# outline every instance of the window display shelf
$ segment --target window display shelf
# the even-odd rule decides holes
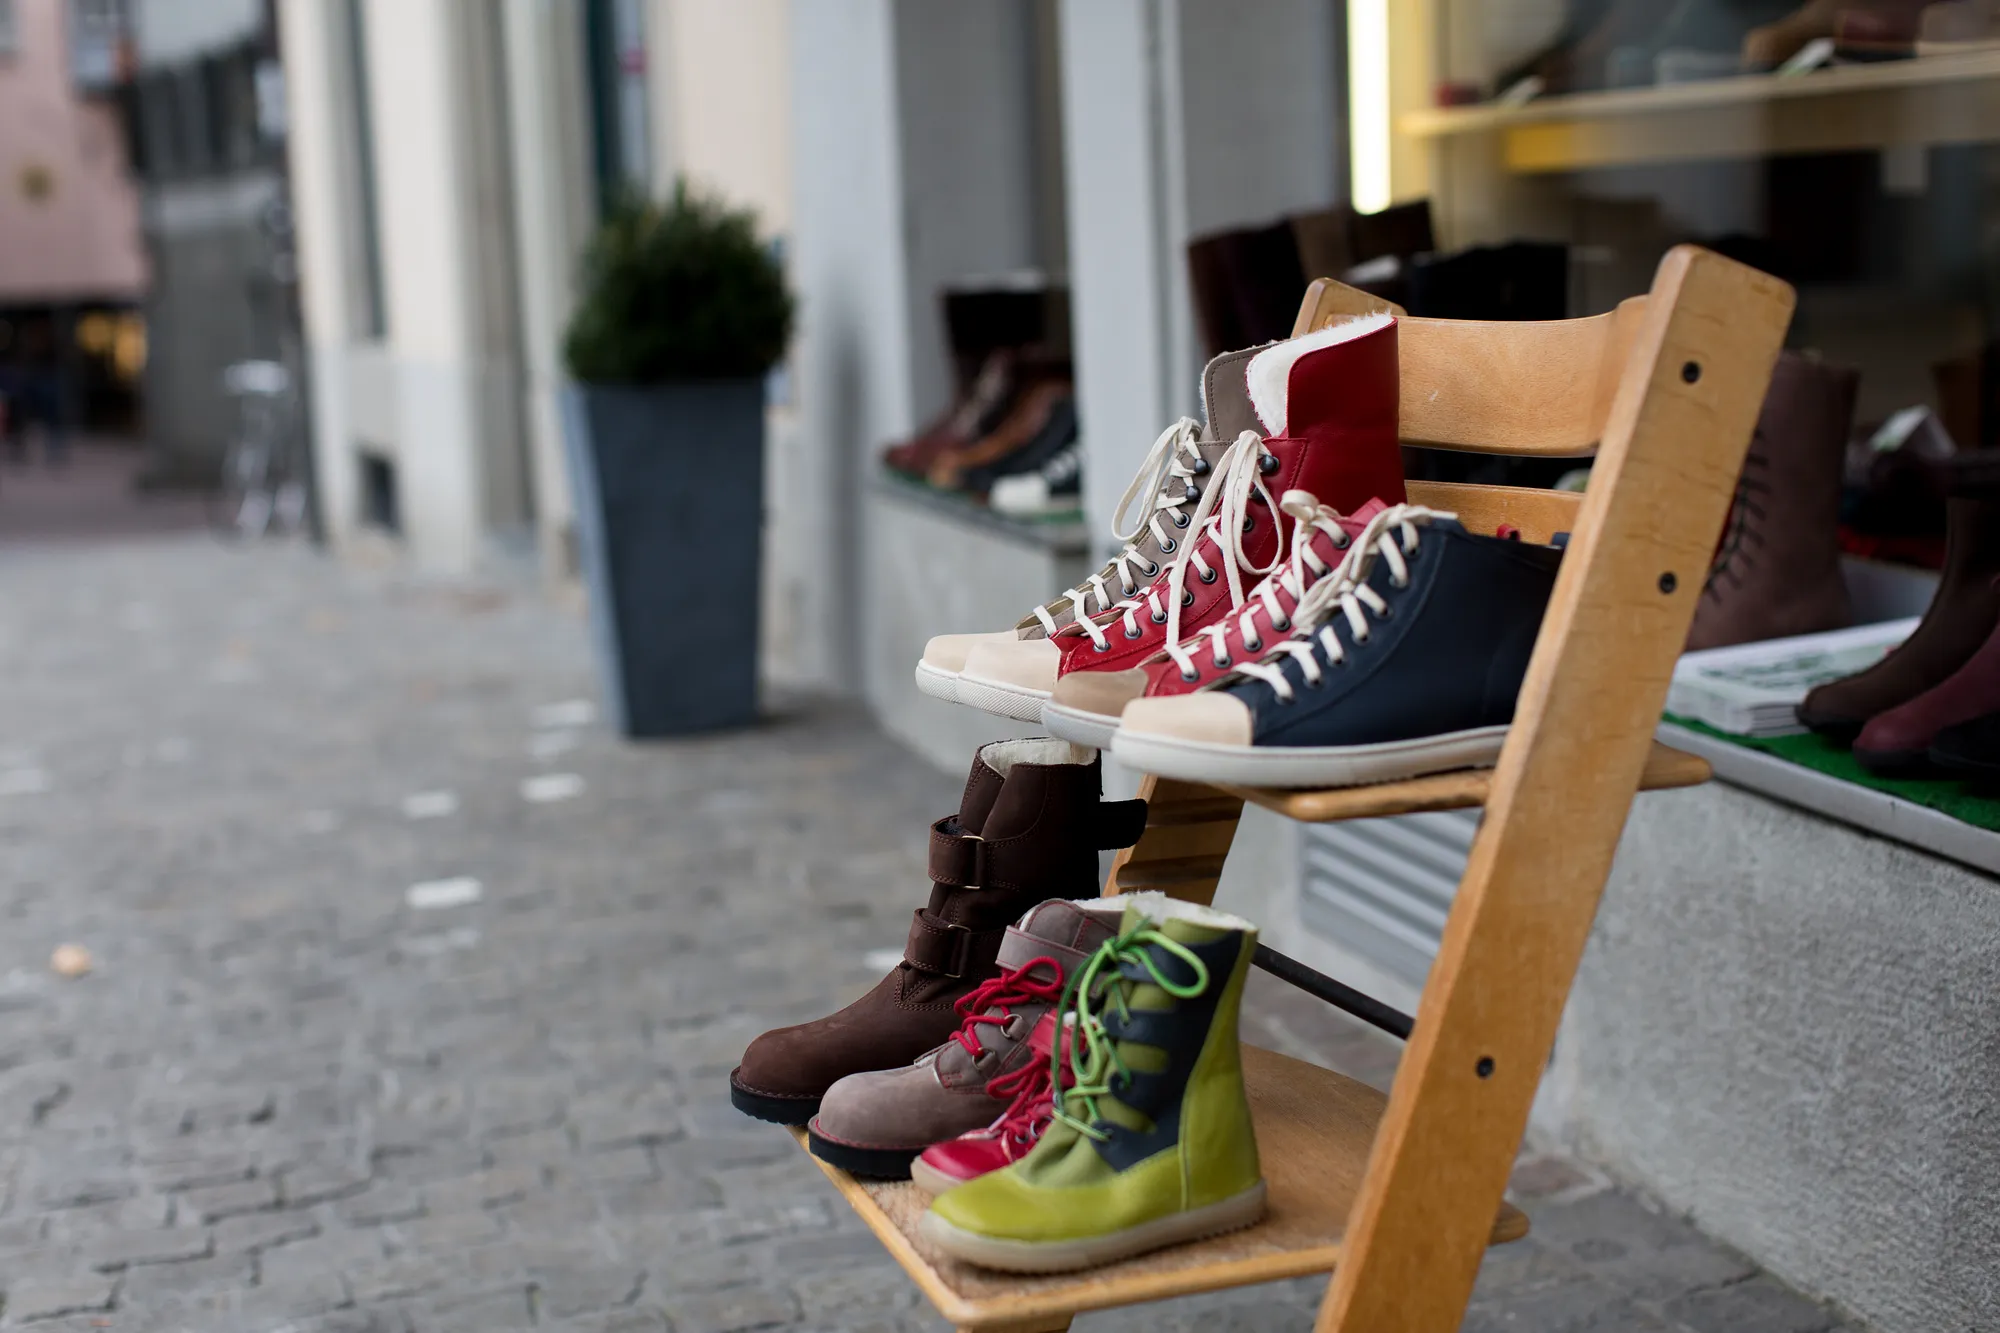
[[[1665,722],[1657,731],[1661,741],[1709,760],[1718,779],[1991,874],[2000,874],[2000,835],[1946,814],[1886,792],[1855,784],[1781,758]]]
[[[875,491],[949,520],[1047,550],[1057,556],[1089,556],[1090,538],[1088,526],[1080,518],[1039,520],[1017,518],[1002,514],[964,494],[942,490],[883,470],[873,481]]]
[[[978,1268],[943,1255],[917,1228],[930,1199],[909,1181],[864,1181],[813,1158],[944,1316],[961,1330],[1017,1330],[1065,1326],[1074,1313],[1331,1271],[1339,1260],[1344,1232],[1386,1104],[1383,1093],[1346,1076],[1259,1048],[1245,1046],[1244,1071],[1261,1158],[1285,1168],[1267,1171],[1268,1209],[1265,1219],[1252,1228],[1073,1274],[1021,1277]],[[1528,1219],[1509,1203],[1494,1222],[1489,1243],[1504,1243],[1527,1235]]]
[[[1651,163],[1942,144],[2000,141],[2000,50],[1834,67],[1798,76],[1746,75],[1700,82],[1551,97],[1518,106],[1478,106],[1418,110],[1401,117],[1400,128],[1414,138],[1441,139],[1489,133],[1501,136],[1501,159],[1509,171],[1526,174]]]

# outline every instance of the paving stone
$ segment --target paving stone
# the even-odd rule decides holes
[[[65,1277],[31,1277],[10,1283],[6,1289],[6,1317],[11,1324],[19,1325],[66,1315],[110,1309],[116,1283],[111,1276],[91,1274]]]
[[[401,1184],[376,1183],[358,1194],[340,1199],[334,1206],[335,1213],[349,1225],[370,1226],[415,1218],[423,1212],[423,1196],[416,1186]]]
[[[178,1197],[177,1208],[182,1214],[205,1223],[215,1223],[227,1218],[275,1207],[278,1201],[276,1184],[269,1180],[253,1179],[187,1191]]]
[[[251,1214],[229,1218],[217,1224],[214,1231],[216,1249],[221,1253],[256,1252],[271,1249],[316,1236],[320,1225],[310,1216],[301,1212]]]
[[[737,1333],[741,1330],[791,1326],[801,1317],[795,1299],[787,1292],[773,1291],[764,1287],[747,1285],[712,1291],[665,1297],[660,1301],[676,1333]],[[826,1312],[816,1312],[814,1318],[822,1318]]]
[[[182,1297],[214,1292],[233,1292],[248,1288],[255,1280],[255,1265],[248,1255],[221,1255],[172,1263],[129,1268],[123,1275],[120,1288],[121,1298],[127,1302],[142,1303],[169,1297]]]
[[[1827,1333],[1840,1323],[1832,1313],[1769,1278],[1760,1276],[1718,1288],[1686,1294],[1665,1303],[1663,1311],[1668,1318],[1696,1333],[1733,1333],[1742,1329],[1756,1329],[1763,1333]]]
[[[102,1237],[88,1246],[84,1256],[90,1267],[101,1272],[110,1272],[136,1265],[169,1263],[204,1257],[211,1253],[213,1242],[209,1231],[192,1228],[172,1228],[113,1233]]]

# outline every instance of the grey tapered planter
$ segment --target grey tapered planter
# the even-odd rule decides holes
[[[610,716],[623,734],[635,738],[664,737],[748,725],[756,719],[764,436],[763,379],[632,386],[570,383],[562,391],[563,434],[577,516],[577,534],[589,595],[590,621]]]

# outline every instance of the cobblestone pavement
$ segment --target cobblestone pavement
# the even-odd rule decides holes
[[[847,711],[796,704],[750,736],[630,748],[575,715],[592,682],[575,617],[518,591],[427,584],[344,568],[301,549],[228,550],[199,535],[139,544],[0,551],[0,1326],[43,1330],[559,1330],[936,1329],[942,1325],[786,1138],[731,1111],[722,1080],[748,1038],[767,1026],[824,1012],[868,982],[868,953],[897,946],[922,879],[924,828],[955,796],[959,780],[922,769]],[[1526,1162],[1516,1183],[1537,1235],[1490,1258],[1467,1329],[1813,1333],[1836,1321],[1733,1256],[1565,1162]],[[1304,1281],[1079,1319],[1082,1330],[1308,1329],[1322,1284]],[[1261,984],[1248,1025],[1257,1039],[1383,1079],[1395,1051],[1297,996]],[[90,951],[88,975],[59,978],[50,957],[65,942]]]

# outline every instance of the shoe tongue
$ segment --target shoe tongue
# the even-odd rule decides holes
[[[1063,965],[1065,979],[1104,942],[1112,937],[1112,928],[1104,917],[1087,911],[1072,901],[1056,899],[1035,906],[1007,931],[998,956],[999,967],[1015,970],[1036,957],[1053,956]]]
[[[1254,348],[1218,355],[1208,363],[1203,375],[1203,392],[1206,422],[1205,439],[1222,444],[1232,443],[1245,429],[1263,434],[1248,388],[1245,369],[1258,350]]]
[[[1189,945],[1205,944],[1222,937],[1227,931],[1219,927],[1203,925],[1176,915],[1160,922],[1142,903],[1133,903],[1127,905],[1120,929],[1120,935],[1126,935],[1145,924],[1178,943]]]

